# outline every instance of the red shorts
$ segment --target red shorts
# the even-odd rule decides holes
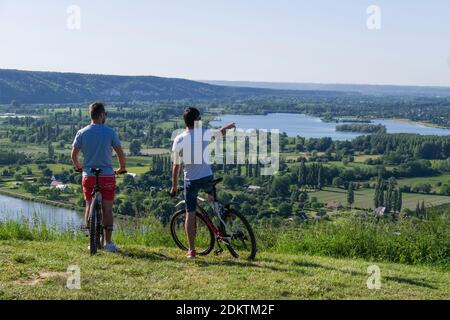
[[[115,197],[116,184],[116,180],[115,176],[103,176],[99,178],[100,189],[102,196],[103,200],[109,201],[113,201]],[[82,184],[83,189],[84,197],[86,201],[92,201],[92,194],[94,187],[96,184],[96,177],[90,176],[88,177],[83,177]]]

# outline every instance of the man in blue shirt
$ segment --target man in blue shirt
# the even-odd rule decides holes
[[[121,167],[116,171],[118,174],[126,172],[126,161],[124,152],[117,134],[113,129],[105,125],[107,114],[103,103],[96,102],[90,105],[89,110],[91,118],[91,124],[79,131],[74,139],[72,153],[72,161],[76,169],[83,172],[83,181],[82,183],[84,196],[86,201],[85,220],[86,226],[88,219],[90,206],[92,202],[92,192],[96,182],[95,176],[91,172],[91,168],[98,168],[103,170],[99,180],[103,201],[103,223],[105,227],[105,237],[106,243],[104,247],[106,251],[113,252],[118,252],[116,245],[112,242],[113,220],[112,209],[115,196],[116,181],[115,180],[115,172],[112,166],[112,148],[116,152]],[[81,150],[84,157],[84,161],[82,166],[78,156]]]

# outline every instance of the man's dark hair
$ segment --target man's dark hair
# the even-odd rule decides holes
[[[89,106],[89,110],[90,116],[92,120],[96,120],[100,118],[101,115],[106,113],[105,106],[102,102],[94,102]]]
[[[184,117],[184,121],[187,127],[190,128],[194,127],[195,121],[199,121],[200,119],[200,112],[198,109],[191,107],[189,107],[185,109],[183,117]]]

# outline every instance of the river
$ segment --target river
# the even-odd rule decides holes
[[[82,215],[72,210],[56,207],[49,205],[26,200],[17,199],[9,196],[0,195],[0,221],[5,221],[12,220],[19,221],[23,220],[40,225],[44,223],[48,226],[54,227],[59,231],[74,229],[78,229],[82,225],[83,221]]]
[[[231,122],[235,122],[238,128],[247,129],[278,129],[283,132],[292,137],[299,135],[306,138],[317,138],[330,137],[334,140],[351,140],[359,136],[364,135],[364,133],[352,132],[340,132],[336,131],[336,123],[332,122],[324,122],[317,117],[299,114],[273,113],[265,115],[224,115],[209,124],[215,127],[219,127]],[[385,125],[388,133],[413,133],[425,135],[450,135],[450,129],[437,128],[423,125],[419,123],[398,120],[380,119],[374,119],[371,123]]]

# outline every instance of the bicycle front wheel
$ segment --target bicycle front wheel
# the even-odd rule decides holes
[[[101,204],[96,197],[91,205],[90,209],[89,218],[89,227],[90,249],[90,254],[95,255],[99,249],[102,249],[103,229],[101,223]]]
[[[226,226],[221,225],[222,233],[226,236],[225,245],[233,257],[251,260],[255,259],[257,250],[256,243],[256,239],[253,231],[247,219],[239,212],[232,209],[224,211],[224,221]]]
[[[207,255],[213,250],[215,243],[215,237],[213,231],[209,227],[204,218],[202,214],[196,212],[196,233],[195,242],[196,250],[199,255]],[[188,251],[189,246],[185,229],[186,223],[186,210],[182,210],[175,213],[173,217],[171,218],[170,227],[172,237],[178,247],[184,251]]]

